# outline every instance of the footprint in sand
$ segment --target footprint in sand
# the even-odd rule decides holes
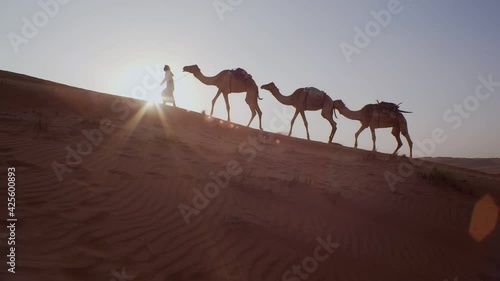
[[[124,151],[132,151],[135,150],[131,147],[126,146],[122,146],[120,149]]]
[[[119,157],[131,158],[135,158],[133,156],[125,153],[116,153],[115,155]]]
[[[39,170],[43,170],[42,167],[39,166],[35,164],[23,161],[21,161],[13,159],[14,160],[9,160],[5,161],[9,166],[14,167],[22,167]]]
[[[15,149],[9,148],[0,148],[0,155],[4,156],[11,155],[14,150]]]
[[[80,166],[73,171],[73,175],[77,180],[84,181],[84,182],[89,180],[92,176],[92,172],[88,169]]]
[[[157,172],[146,172],[145,175],[147,175],[159,178],[166,178],[166,176]]]
[[[185,174],[181,176],[183,179],[193,179],[195,178],[191,175]]]
[[[123,176],[132,176],[127,172],[121,171],[113,169],[111,169],[107,171],[109,173],[114,175]]]

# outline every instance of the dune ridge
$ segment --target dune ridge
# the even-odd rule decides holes
[[[500,158],[465,158],[443,157],[434,157],[432,158],[424,158],[427,160],[433,162],[441,163],[457,167],[460,167],[472,170],[475,170],[487,173],[492,174],[500,175]]]

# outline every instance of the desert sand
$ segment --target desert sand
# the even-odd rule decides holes
[[[274,134],[268,134],[183,109],[166,106],[147,106],[146,102],[76,88],[9,72],[0,72],[0,154],[3,183],[7,167],[16,167],[16,209],[18,221],[16,231],[16,275],[7,273],[6,261],[7,245],[0,242],[0,279],[5,280],[83,280],[281,280],[437,281],[450,280],[471,281],[500,280],[500,235],[497,223],[500,200],[500,176],[429,162],[390,157],[382,153],[373,153],[336,144],[328,144]],[[229,170],[235,174],[207,205],[185,220],[178,206],[195,207],[193,199],[207,184],[215,182],[213,175]],[[388,172],[397,174],[402,165],[415,169],[391,190],[384,175]],[[310,261],[321,242],[328,239],[336,245],[330,253],[323,248],[320,253],[329,256],[322,261]],[[5,231],[6,211],[0,211],[1,234]],[[68,157],[68,149],[75,151],[80,143],[80,157]],[[90,132],[95,143],[89,147],[90,139],[82,132]],[[6,192],[1,191],[0,202],[6,202]],[[293,273],[294,266],[301,266],[300,273]],[[55,173],[54,165],[65,172]]]

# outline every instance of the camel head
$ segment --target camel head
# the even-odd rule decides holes
[[[337,109],[345,108],[346,107],[345,103],[341,100],[334,100],[333,103],[334,103],[334,107]]]
[[[278,92],[279,92],[279,90],[275,84],[273,83],[275,82],[272,82],[261,86],[261,89],[270,91],[271,93]]]
[[[334,110],[338,110],[340,114],[340,110],[344,108],[346,108],[346,107],[345,103],[341,100],[334,100],[333,103],[333,111],[336,118],[338,118],[336,114],[336,111]]]
[[[193,74],[200,73],[201,71],[199,67],[197,66],[199,65],[192,65],[190,66],[186,66],[183,68],[183,72],[188,72]]]

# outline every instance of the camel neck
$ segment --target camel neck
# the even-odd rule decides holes
[[[291,96],[285,96],[280,93],[279,89],[275,89],[277,90],[272,90],[271,92],[279,102],[285,105],[293,105],[292,98]]]
[[[346,107],[344,107],[339,109],[338,109],[340,113],[346,117],[347,118],[352,120],[356,120],[360,121],[362,120],[362,116],[361,111],[353,111]]]
[[[198,80],[204,84],[209,85],[216,85],[217,83],[217,81],[216,77],[208,77],[204,75],[200,72],[199,73],[195,73],[194,75]]]

